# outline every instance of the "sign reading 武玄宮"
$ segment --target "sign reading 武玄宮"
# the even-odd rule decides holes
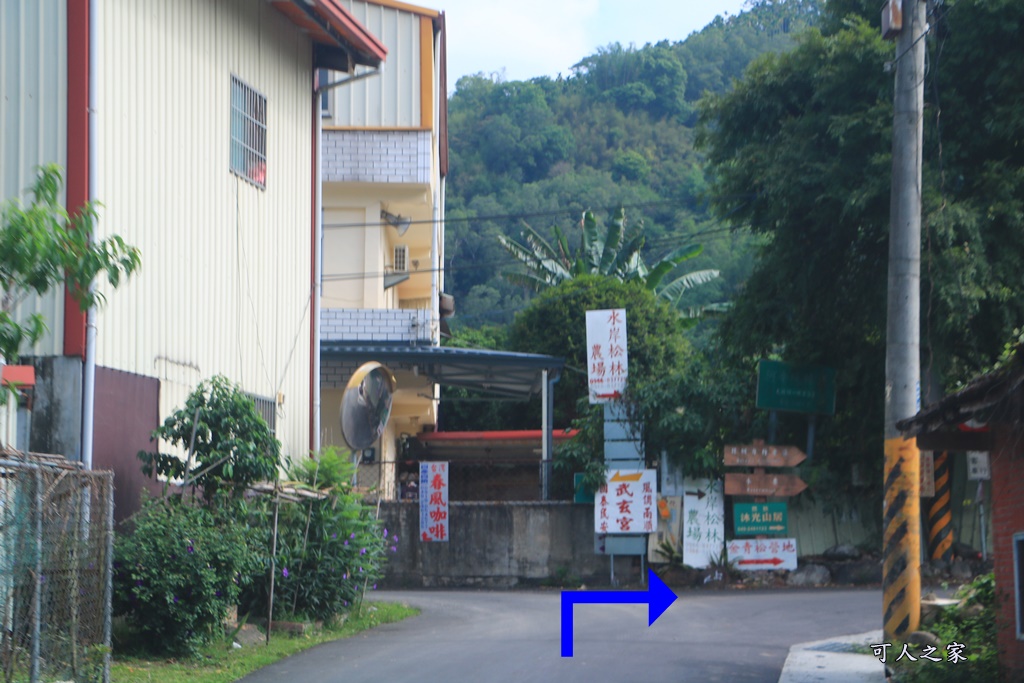
[[[629,470],[609,469],[607,481],[598,491],[595,496],[595,531],[599,534],[636,534],[653,533],[656,528],[656,470]]]
[[[425,542],[438,541],[448,541],[449,529],[448,515],[449,509],[448,462],[421,462],[419,487],[420,499],[420,539]]]
[[[796,540],[792,538],[781,539],[754,539],[744,540],[740,539],[729,541],[727,547],[729,563],[741,570],[765,570],[780,569],[797,570],[797,547]]]
[[[588,382],[588,389],[590,404],[604,403],[621,398],[625,390],[628,377],[628,369],[626,315],[625,309],[602,310],[586,311],[586,327]]]
[[[740,536],[771,535],[785,535],[787,531],[787,505],[783,502],[772,502],[768,503],[733,503],[733,513],[735,535]]]

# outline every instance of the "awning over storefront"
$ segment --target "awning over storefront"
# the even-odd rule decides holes
[[[321,344],[322,357],[356,361],[375,360],[393,369],[409,368],[443,386],[455,386],[473,389],[493,397],[527,399],[542,392],[544,370],[548,371],[548,381],[556,381],[564,365],[564,359],[552,356],[501,351],[420,345],[353,342],[325,341]]]

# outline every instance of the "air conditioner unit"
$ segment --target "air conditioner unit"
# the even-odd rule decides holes
[[[397,245],[394,247],[393,258],[393,268],[394,272],[408,272],[409,268],[409,250],[407,245]]]

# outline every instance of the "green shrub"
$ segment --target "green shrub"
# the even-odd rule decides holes
[[[318,460],[304,460],[292,468],[290,485],[319,491],[325,498],[297,503],[281,503],[278,513],[278,531],[274,589],[274,614],[329,622],[359,601],[365,587],[374,587],[382,576],[387,553],[397,548],[398,537],[384,528],[375,518],[375,509],[364,504],[350,488],[354,465],[332,450],[323,453]],[[253,616],[267,614],[270,559],[245,593],[240,604]],[[269,548],[272,529],[266,526],[264,533]],[[260,518],[272,520],[274,515],[269,511]]]
[[[960,681],[1000,681],[1000,671],[997,659],[996,596],[994,575],[990,573],[978,577],[958,591],[957,596],[961,601],[960,605],[943,610],[937,620],[928,628],[946,647],[938,649],[933,656],[948,657],[946,648],[951,643],[962,644],[966,660],[953,663],[949,660],[936,663],[922,659],[915,662],[898,662],[898,680],[917,683],[952,683]],[[915,646],[912,650],[918,655],[919,647]],[[896,646],[895,653],[900,654],[900,648]]]
[[[137,454],[143,465],[143,472],[148,476],[157,475],[177,480],[191,479],[194,485],[202,488],[204,496],[210,501],[221,490],[231,490],[238,498],[251,483],[278,479],[281,462],[280,445],[259,413],[252,398],[223,376],[215,376],[198,384],[188,398],[184,406],[165,419],[164,423],[153,432],[153,437],[163,439],[186,451],[192,446],[194,455],[191,467],[186,473],[186,463],[177,455],[142,451]]]
[[[134,534],[117,536],[115,548],[115,612],[126,615],[132,626],[145,636],[148,648],[155,652],[179,655],[193,655],[215,635],[229,607],[237,604],[241,586],[259,567],[259,555],[254,542],[260,540],[245,525],[236,523],[232,514],[239,506],[222,506],[216,514],[210,509],[191,506],[177,498],[147,500],[134,519]]]

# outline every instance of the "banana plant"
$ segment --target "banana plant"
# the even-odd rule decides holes
[[[699,244],[677,247],[649,268],[643,257],[644,235],[640,232],[626,239],[625,212],[619,207],[603,235],[599,229],[593,212],[585,211],[581,220],[581,241],[575,252],[570,249],[567,237],[559,227],[554,228],[554,245],[548,242],[530,226],[524,226],[522,244],[502,235],[498,238],[504,248],[521,264],[522,268],[503,272],[504,277],[515,284],[539,291],[585,274],[603,275],[625,281],[638,281],[677,308],[684,318],[700,317],[706,311],[721,309],[722,305],[709,306],[705,309],[681,307],[682,293],[718,277],[719,270],[705,269],[682,274],[668,282],[662,282],[680,264],[699,255],[703,248]]]

